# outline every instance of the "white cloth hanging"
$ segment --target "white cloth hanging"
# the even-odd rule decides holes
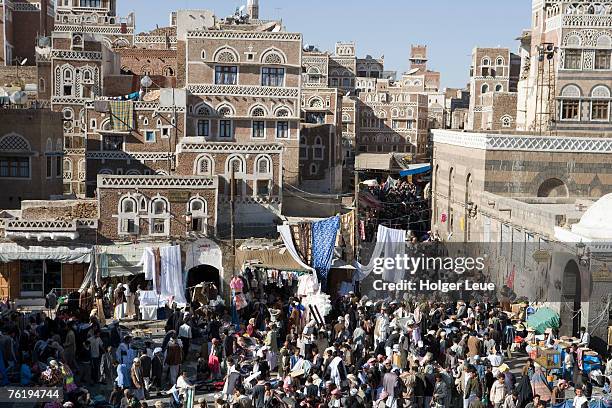
[[[320,292],[320,284],[316,275],[317,274],[310,274],[308,275],[303,275],[298,278],[298,282],[297,295],[300,296],[308,296]]]
[[[173,297],[178,306],[182,306],[186,305],[184,285],[182,273],[180,245],[160,248],[161,266],[161,296],[166,297]]]
[[[394,258],[399,256],[399,259],[403,259],[405,254],[406,246],[405,242],[406,236],[406,231],[394,229],[387,229],[387,240],[384,249],[384,256],[387,258]],[[393,262],[393,267],[389,268],[385,267],[383,271],[382,277],[384,281],[397,283],[403,279],[405,271],[397,262]]]
[[[284,244],[292,258],[302,267],[310,271],[314,272],[314,269],[309,266],[305,264],[297,252],[293,242],[293,238],[291,232],[289,224],[285,224],[277,227],[277,231],[279,232]]]
[[[151,280],[155,279],[155,268],[156,270],[154,250],[148,247],[144,249],[143,254],[139,262],[136,266],[143,266],[143,272],[145,275],[145,280]]]
[[[353,276],[353,281],[361,281],[371,273],[374,269],[376,260],[382,258],[384,252],[384,257],[394,258],[398,254],[403,257],[405,253],[405,241],[406,231],[391,229],[379,224],[377,232],[376,244],[369,262],[366,266],[355,261],[356,270]],[[382,279],[391,282],[397,282],[397,276],[403,276],[403,270],[394,268],[389,269],[385,268]],[[394,279],[393,280],[385,279],[386,278]]]

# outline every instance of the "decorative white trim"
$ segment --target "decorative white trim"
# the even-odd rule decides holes
[[[283,145],[279,144],[260,143],[246,144],[241,144],[230,142],[205,142],[186,140],[192,138],[184,138],[177,147],[177,153],[186,153],[190,152],[197,153],[274,153],[281,153],[283,149]]]
[[[170,189],[217,189],[218,181],[217,177],[195,176],[166,176],[152,175],[148,176],[102,175],[97,175],[97,184],[99,188],[140,188],[149,189],[153,188]]]
[[[302,35],[298,33],[276,32],[239,31],[219,30],[208,30],[204,31],[189,31],[187,34],[187,38],[223,39],[242,40],[264,40],[287,41],[302,41]]]
[[[239,96],[271,97],[294,98],[299,98],[299,88],[287,87],[246,86],[242,85],[223,85],[201,84],[193,84],[187,86],[187,90],[194,95],[216,95]]]
[[[143,163],[147,161],[164,161],[174,157],[174,154],[166,152],[136,152],[114,151],[90,151],[86,153],[87,159],[96,160],[124,160],[128,161],[133,160],[138,161]]]
[[[20,219],[14,220],[8,219],[5,226],[6,231],[46,231],[69,232],[77,231],[77,222],[74,220],[22,220]]]
[[[58,50],[52,50],[51,55],[52,58],[67,60],[102,60],[102,53],[93,51],[80,51]]]
[[[108,25],[104,26],[94,25],[88,24],[90,25],[62,24],[54,24],[54,32],[80,32],[87,33],[102,34],[122,36],[128,36],[133,37],[134,33],[134,26],[127,26],[126,32],[122,32],[122,28],[121,25]]]
[[[459,132],[444,130],[432,130],[434,137],[434,143],[441,144],[446,144],[470,148],[485,150],[512,151],[547,152],[572,153],[603,153],[608,154],[612,153],[612,139],[602,138],[546,136],[497,135],[482,133]]]

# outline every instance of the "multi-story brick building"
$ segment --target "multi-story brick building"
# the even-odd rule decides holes
[[[414,159],[425,158],[427,145],[428,125],[428,95],[413,92],[410,84],[412,80],[402,77],[401,81],[393,81],[385,79],[372,79],[374,85],[373,89],[368,85],[367,90],[359,93],[359,129],[356,139],[357,151],[375,153],[391,152],[410,153]]]
[[[131,12],[127,17],[117,16],[117,0],[57,0],[54,30],[56,32],[89,34],[99,41],[103,42],[107,48],[115,48],[128,47],[134,45],[135,18]]]
[[[0,32],[0,65],[28,65],[32,66],[36,64],[35,53],[38,37],[44,37],[49,35],[53,28],[55,10],[53,0],[4,0],[0,9],[0,20],[3,28]]]
[[[612,79],[612,17],[609,4],[593,1],[574,2],[533,0],[531,30],[521,37],[522,72],[519,87],[519,106],[518,129],[540,132],[566,130],[592,132],[604,132],[610,128],[610,105],[612,98],[610,87]]]
[[[477,130],[491,130],[505,128],[515,128],[516,124],[517,109],[516,104],[511,102],[516,99],[516,94],[520,68],[520,57],[512,53],[506,48],[483,48],[477,47],[472,50],[472,65],[470,69],[470,109],[468,117],[468,129]]]
[[[221,192],[219,205],[220,221],[227,229],[229,209],[230,178],[235,179],[235,208],[237,222],[244,225],[270,225],[280,213],[283,182],[295,186],[299,185],[299,144],[300,124],[302,35],[281,30],[280,22],[248,21],[241,24],[232,20],[223,20],[211,28],[188,31],[186,35],[186,77],[188,96],[188,110],[185,136],[180,150],[196,155],[191,163],[200,160],[214,175],[218,175]]]
[[[44,109],[26,109],[14,108],[0,110],[0,191],[0,209],[18,209],[22,200],[48,199],[51,195],[62,195],[62,183],[63,135],[61,114]]]

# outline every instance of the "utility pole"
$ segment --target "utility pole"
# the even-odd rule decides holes
[[[236,270],[235,265],[236,256],[235,233],[234,219],[235,213],[235,169],[233,163],[234,162],[230,162],[231,167],[230,188],[230,237],[232,249],[232,274],[235,274]]]
[[[354,198],[355,202],[354,206],[355,216],[354,246],[354,256],[356,261],[359,261],[360,257],[359,256],[360,238],[359,233],[359,174],[356,169],[354,172]]]

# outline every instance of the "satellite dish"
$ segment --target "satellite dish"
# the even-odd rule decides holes
[[[15,92],[11,94],[9,98],[12,104],[23,105],[27,102],[27,94],[23,91],[15,91]]]
[[[152,79],[148,76],[144,76],[141,80],[141,86],[144,88],[148,88],[152,86],[153,84],[153,83]]]
[[[413,69],[412,69],[405,74],[407,75],[411,75],[419,71],[419,68],[415,68]]]
[[[24,58],[20,63],[21,66],[23,66],[27,63],[28,59],[29,58]]]

